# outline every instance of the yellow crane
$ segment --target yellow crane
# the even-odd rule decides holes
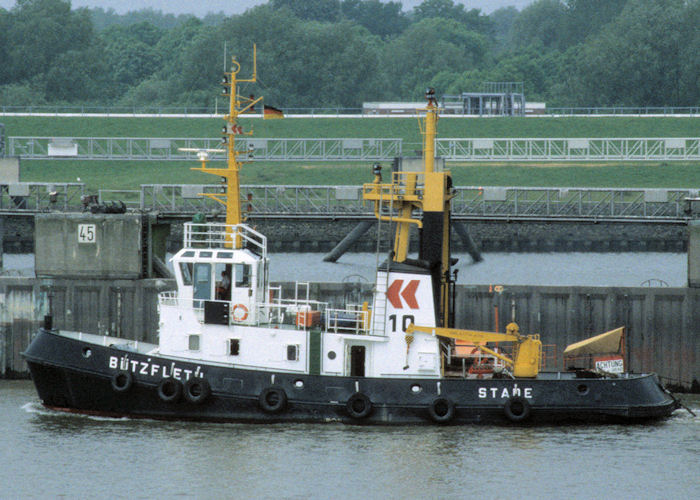
[[[538,335],[530,335],[524,336],[520,334],[518,324],[510,323],[506,328],[506,334],[491,332],[435,327],[424,327],[411,324],[406,328],[406,334],[411,335],[416,331],[447,338],[474,343],[476,348],[505,362],[512,370],[513,376],[519,378],[535,378],[539,372],[542,354],[542,345]],[[515,342],[513,359],[479,344],[488,342]]]

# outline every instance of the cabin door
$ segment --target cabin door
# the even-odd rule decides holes
[[[355,345],[350,347],[350,376],[361,377],[365,377],[365,356],[366,350],[365,346],[359,345]]]

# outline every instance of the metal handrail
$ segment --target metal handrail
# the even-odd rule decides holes
[[[520,187],[479,186],[455,187],[451,213],[457,217],[471,217],[490,218],[496,217],[599,218],[662,220],[688,220],[697,215],[700,192],[697,188],[663,188],[657,189],[615,188]],[[242,185],[240,196],[243,201],[243,212],[250,216],[362,217],[372,217],[373,205],[363,203],[360,186]],[[146,211],[155,211],[164,215],[185,216],[201,213],[216,216],[223,212],[220,204],[199,194],[220,192],[221,185],[142,185],[139,193],[103,190],[99,198],[104,201],[125,201],[128,207]],[[0,210],[32,213],[54,210],[69,212],[85,210],[85,185],[80,183],[16,183],[0,185]],[[127,194],[126,200],[119,200],[118,194]]]

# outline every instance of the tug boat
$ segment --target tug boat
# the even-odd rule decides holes
[[[255,66],[252,78],[239,80],[240,65],[234,57],[222,83],[230,102],[223,139],[228,158],[225,169],[208,166],[209,149],[196,151],[202,164],[197,169],[225,179],[226,193],[207,194],[226,206],[226,223],[186,223],[183,248],[171,259],[177,290],[160,293],[158,344],[52,328],[50,317],[36,334],[24,355],[42,403],[51,409],[107,416],[221,422],[340,422],[352,424],[500,424],[584,422],[639,422],[667,417],[680,405],[653,374],[614,373],[605,370],[541,371],[542,345],[538,335],[522,335],[516,323],[509,324],[504,333],[467,330],[454,328],[454,260],[450,254],[450,201],[454,194],[450,173],[434,161],[438,106],[433,89],[426,91],[427,104],[420,121],[423,138],[423,163],[394,171],[385,183],[379,166],[374,167],[374,181],[363,186],[363,198],[373,205],[378,225],[391,224],[394,230],[393,247],[384,262],[378,263],[372,303],[350,304],[337,308],[310,298],[308,284],[297,283],[293,297],[284,298],[281,288],[270,285],[266,237],[245,223],[241,208],[239,172],[247,152],[236,149],[236,136],[243,133],[237,117],[253,108],[261,99],[240,97],[236,86],[241,82],[255,82]],[[592,353],[596,344],[620,345],[621,328],[570,347],[570,352]],[[409,258],[409,242],[412,228],[421,233],[417,258]]]

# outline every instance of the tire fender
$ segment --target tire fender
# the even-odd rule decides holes
[[[199,404],[206,400],[211,395],[211,386],[205,378],[195,377],[191,377],[185,382],[183,391],[186,400],[192,403]]]
[[[131,372],[125,371],[118,371],[112,375],[111,380],[111,384],[112,388],[115,392],[122,393],[128,392],[131,388],[133,384],[133,376]]]
[[[370,415],[372,411],[372,404],[370,399],[362,393],[356,392],[350,396],[346,403],[346,410],[351,417],[357,419],[362,419]]]
[[[158,396],[163,402],[170,403],[175,403],[179,401],[183,392],[183,387],[180,381],[172,377],[168,377],[161,380],[158,385],[157,390]]]
[[[525,398],[518,396],[514,396],[507,400],[503,408],[506,418],[512,422],[522,422],[527,420],[531,414],[531,405]]]
[[[443,397],[437,397],[432,401],[428,407],[429,416],[435,423],[448,423],[455,417],[455,405],[450,399]]]
[[[279,413],[285,410],[288,399],[286,393],[281,387],[271,386],[264,389],[259,396],[259,404],[261,409],[267,413]]]

